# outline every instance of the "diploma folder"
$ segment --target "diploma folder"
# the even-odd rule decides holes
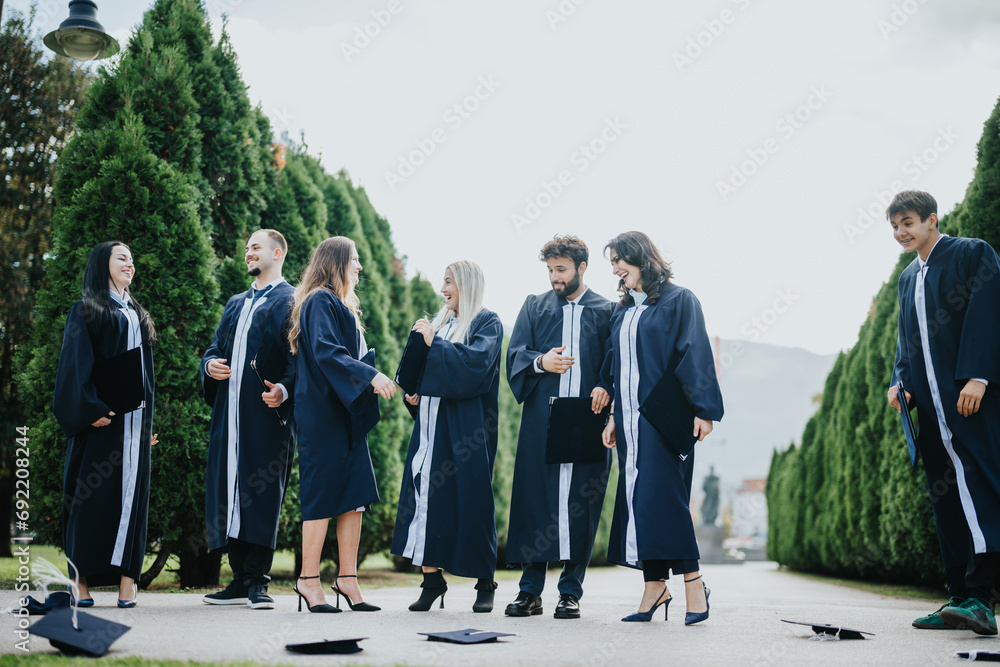
[[[898,390],[898,398],[901,408],[900,416],[902,423],[911,463],[911,466],[915,466],[917,458],[917,449],[916,445],[917,437],[916,431],[910,415],[910,407],[907,403],[904,388],[901,382],[896,385]]]
[[[352,448],[374,428],[380,422],[378,396],[369,385],[351,407],[350,421],[351,431],[351,444]],[[359,361],[375,368],[375,349],[371,348]]]
[[[693,435],[695,412],[688,398],[672,376],[666,375],[659,381],[639,407],[639,412],[654,428],[664,440],[671,451],[684,461],[691,452],[698,438]]]
[[[550,464],[575,463],[588,464],[602,463],[606,460],[608,451],[603,445],[602,434],[610,409],[607,405],[602,412],[595,414],[592,410],[592,397],[550,397],[549,414],[545,455],[545,463]]]
[[[411,331],[405,346],[399,366],[395,375],[394,381],[403,389],[406,394],[413,395],[418,393],[420,383],[422,379],[429,354],[430,348],[426,343],[422,333],[415,331]]]
[[[144,399],[142,360],[142,347],[136,347],[125,352],[109,358],[98,358],[95,362],[91,378],[96,388],[98,396],[118,417],[140,408]]]

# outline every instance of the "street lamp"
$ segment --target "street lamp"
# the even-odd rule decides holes
[[[69,5],[69,17],[61,23],[60,28],[43,37],[45,46],[56,53],[80,61],[106,58],[117,54],[120,48],[117,41],[105,32],[103,27],[97,20],[97,4],[91,0],[70,0]]]

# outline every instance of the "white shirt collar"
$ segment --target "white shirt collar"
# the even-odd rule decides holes
[[[278,278],[271,282],[259,288],[256,287],[256,279],[252,282],[250,287],[254,290],[258,290],[265,289],[270,286],[276,286],[280,283],[284,281],[284,277],[280,276]]]
[[[131,299],[127,291],[124,293],[124,297],[120,296],[117,292],[109,288],[109,292],[114,300],[122,307],[127,307],[128,303]]]
[[[583,292],[576,298],[572,300],[567,299],[567,303],[577,304],[581,301],[582,297],[589,291],[589,288],[585,288]]]
[[[638,292],[634,290],[630,289],[629,291],[631,296],[633,297],[635,307],[636,306],[641,306],[645,302],[647,298],[647,294],[644,292]]]

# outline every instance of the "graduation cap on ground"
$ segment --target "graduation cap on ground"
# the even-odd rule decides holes
[[[395,376],[394,381],[408,394],[412,395],[417,393],[423,376],[430,348],[426,343],[422,333],[415,331],[411,331],[407,340],[401,360]]]
[[[682,459],[686,459],[693,449],[698,437],[693,435],[695,412],[683,390],[672,374],[667,374],[657,383],[639,407],[639,411],[661,436],[671,451]]]
[[[601,436],[610,410],[608,405],[601,413],[595,414],[592,410],[592,397],[551,397],[550,401],[545,456],[545,463],[550,464],[572,463],[591,464],[603,462],[607,457],[608,450],[604,447]]]
[[[906,393],[901,381],[896,385],[898,390],[898,398],[901,408],[900,414],[911,462],[911,466],[915,466],[917,458],[917,450],[916,445],[917,435],[910,414],[910,407],[907,403],[906,398]]]
[[[354,401],[351,407],[350,423],[352,435],[351,442],[352,447],[363,439],[380,421],[380,414],[378,400],[378,396],[368,387],[359,398]],[[359,360],[375,368],[375,349],[372,348]]]
[[[957,652],[954,654],[956,659],[967,661],[985,661],[1000,662],[1000,651],[988,651],[974,650],[972,651]]]
[[[95,362],[91,377],[100,399],[117,415],[124,415],[138,408],[144,399],[142,360],[142,347],[137,347],[109,358],[98,358]]]
[[[357,643],[368,638],[354,638],[352,639],[326,640],[321,641],[293,644],[287,644],[286,649],[293,652],[308,654],[348,654],[360,652],[363,650]]]
[[[53,647],[68,655],[86,655],[94,657],[103,656],[114,642],[131,628],[130,627],[65,607],[60,607],[49,612],[29,628],[29,633],[48,639]]]
[[[517,636],[510,633],[501,633],[488,631],[484,631],[470,628],[456,631],[428,633],[416,633],[427,636],[428,641],[437,641],[461,644],[496,643],[499,637],[512,636]]]
[[[30,595],[25,598],[25,603],[24,607],[27,611],[29,616],[41,616],[61,607],[70,607],[72,599],[70,593],[63,591],[58,591],[50,594],[42,601],[37,600]]]
[[[785,623],[808,626],[812,628],[813,632],[824,638],[847,639],[865,639],[864,635],[874,636],[873,633],[833,625],[792,621],[781,619]]]
[[[265,341],[257,350],[254,357],[251,361],[251,366],[265,391],[270,391],[264,381],[267,380],[275,383],[284,376],[287,366],[287,350],[272,333],[272,329],[268,326],[265,331],[263,339]],[[285,426],[288,419],[288,409],[284,406],[290,406],[292,402],[287,400],[277,408],[272,408],[277,416],[281,426]]]

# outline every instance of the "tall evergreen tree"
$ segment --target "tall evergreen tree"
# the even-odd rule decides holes
[[[14,448],[17,428],[25,424],[26,414],[14,381],[14,359],[20,348],[28,342],[34,321],[32,316],[36,295],[44,284],[43,258],[51,248],[53,206],[51,192],[57,156],[70,136],[89,81],[85,71],[73,61],[63,57],[48,58],[41,47],[34,24],[34,16],[12,11],[0,31],[0,156],[0,235],[3,239],[0,281],[4,288],[0,295],[0,468],[0,525],[9,525],[14,491]],[[0,556],[11,556],[9,539],[0,542]]]

